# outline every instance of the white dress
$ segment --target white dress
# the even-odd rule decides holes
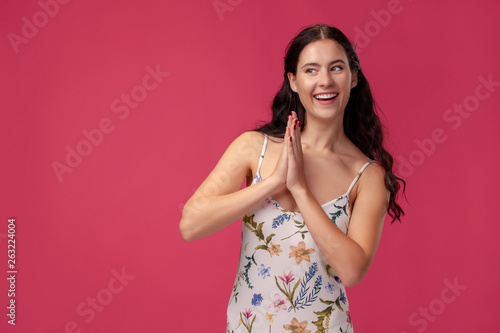
[[[227,309],[227,333],[243,332],[248,333],[287,332],[298,333],[321,332],[353,332],[348,302],[344,286],[339,278],[327,262],[311,236],[300,213],[286,211],[270,196],[257,208],[242,218],[242,239],[238,271]],[[341,231],[347,234],[349,226],[349,193],[367,166],[376,161],[372,160],[363,165],[346,193],[322,205],[324,211]],[[261,180],[259,172],[267,145],[266,135],[253,185]]]

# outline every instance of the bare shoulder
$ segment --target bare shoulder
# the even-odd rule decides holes
[[[246,144],[248,146],[258,147],[259,146],[264,142],[264,134],[256,131],[246,131],[239,135],[235,140],[242,144]]]
[[[357,182],[355,192],[358,193],[363,189],[371,188],[371,189],[380,191],[385,189],[385,175],[386,171],[384,167],[379,163],[381,162],[375,160],[375,161],[371,163],[365,167],[362,174]],[[369,161],[373,160],[367,156],[357,147],[350,141],[351,145],[350,156],[351,157],[352,165],[356,165],[360,168]]]
[[[377,160],[366,167],[362,175],[359,180],[358,193],[364,192],[368,192],[373,195],[376,195],[380,198],[386,198],[386,202],[390,201],[389,200],[389,192],[385,185],[385,178],[386,170]]]
[[[256,154],[260,154],[260,150],[264,142],[264,136],[262,133],[254,131],[248,131],[241,134],[231,143],[230,147],[233,152],[239,154],[240,158],[249,160],[255,157]]]
[[[386,169],[379,163],[381,162],[375,160],[375,161],[366,166],[363,171],[351,192],[352,202],[353,202],[362,197],[367,197],[371,202],[378,201],[381,205],[389,202],[390,194],[385,185],[385,179]],[[352,160],[351,164],[357,166],[358,170],[368,162],[373,160],[366,155],[357,147],[353,144],[351,145],[350,156]]]
[[[218,195],[231,193],[236,191],[240,188],[242,183],[252,172],[253,160],[258,158],[260,152],[257,148],[263,141],[263,135],[256,132],[246,132],[241,134],[232,141],[220,159],[215,167],[198,189],[193,196],[194,198],[209,192],[213,195]]]
[[[385,168],[377,161],[374,162],[369,164],[365,169],[364,173],[370,174],[372,177],[384,179],[385,175]]]
[[[258,160],[264,140],[264,134],[254,131],[248,131],[241,134],[235,138],[228,148],[225,154],[225,159],[234,161],[247,169],[247,176],[251,175],[253,167],[254,161]]]

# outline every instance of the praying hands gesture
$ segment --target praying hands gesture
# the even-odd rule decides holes
[[[284,138],[284,144],[276,166],[273,172],[270,176],[271,179],[277,179],[277,181],[282,187],[286,187],[294,197],[299,194],[304,193],[308,189],[305,178],[302,147],[301,142],[301,132],[300,128],[301,124],[295,111],[292,111],[290,116],[288,118],[286,130]]]

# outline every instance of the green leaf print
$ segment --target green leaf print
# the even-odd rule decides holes
[[[252,232],[258,236],[256,228],[257,228],[257,223],[253,220],[254,218],[254,214],[253,214],[250,216],[245,215],[242,219],[242,220],[247,228]]]
[[[295,292],[300,283],[300,278],[295,285],[293,289],[291,295],[292,300],[294,297]]]
[[[266,239],[266,245],[269,244],[269,243],[272,239],[273,236],[275,236],[274,232],[273,234],[269,235]]]
[[[262,228],[264,224],[264,222],[261,222],[257,227],[255,233],[260,240],[265,241],[265,239],[264,235],[262,231]]]
[[[252,331],[252,328],[256,318],[256,315],[255,315],[252,320],[252,321],[250,325],[249,333]]]
[[[344,311],[342,307],[341,308],[340,299],[340,295],[335,302],[336,306],[340,309],[338,310]]]
[[[331,215],[330,220],[331,218],[332,222],[336,224],[336,219],[340,217],[342,214],[342,210],[339,210],[333,213],[328,213]]]
[[[266,245],[271,241],[273,236],[276,234],[272,234],[266,237],[264,235],[262,230],[264,223],[265,222],[262,222],[257,225],[257,222],[254,221],[254,214],[250,216],[245,215],[242,219],[242,220],[247,228],[257,236],[259,240],[263,241]]]
[[[306,227],[305,222],[306,221],[300,221],[293,219],[295,226],[300,230],[298,230],[294,233],[280,240],[282,240],[282,241],[287,239],[295,235],[296,234],[300,233],[302,237],[302,239],[305,239],[305,234],[309,232],[306,230],[301,230]]]
[[[330,274],[331,267],[328,263],[326,266],[326,271],[328,276],[331,277],[332,277]]]
[[[252,261],[256,266],[257,264],[254,258],[255,252],[253,253],[251,257],[245,256],[245,257],[248,261],[248,263],[244,266],[245,270],[243,272],[244,280],[247,284],[250,289],[253,289],[253,285],[251,283],[249,279],[248,273],[252,265]]]
[[[245,215],[242,219],[242,220],[247,228],[257,236],[259,240],[265,242],[265,245],[259,245],[255,247],[255,250],[264,250],[268,251],[271,256],[272,256],[271,250],[270,252],[269,250],[269,244],[272,240],[272,239],[276,234],[272,233],[266,237],[265,236],[262,230],[264,223],[265,222],[262,222],[258,224],[257,223],[254,219],[254,214],[250,216]]]
[[[252,332],[252,328],[256,318],[256,315],[253,315],[250,309],[248,309],[244,311],[246,312],[241,313],[240,311],[240,320],[243,325],[247,330],[248,333],[250,333]],[[253,317],[250,323],[249,324],[249,320],[252,316]]]
[[[264,250],[268,250],[268,246],[266,245],[260,245],[256,246],[255,250],[263,249]]]
[[[334,207],[338,209],[337,211],[333,213],[328,213],[332,216],[330,218],[337,226],[336,220],[343,214],[348,215],[347,212],[347,203],[343,205],[345,206],[339,206],[335,204],[334,203]]]
[[[241,287],[241,281],[240,283],[241,276],[239,273],[237,276],[237,280],[234,285],[232,295],[229,303],[231,303],[234,298],[235,302],[236,304],[237,302],[237,297],[239,293],[237,290],[239,284]]]
[[[319,316],[318,317],[317,321],[313,321],[312,323],[317,327],[317,333],[328,333],[328,327],[329,325],[332,312],[336,309],[333,308],[334,301],[324,301],[324,300],[320,298],[320,301],[325,304],[330,305],[322,311],[314,311],[314,313]]]
[[[338,209],[342,209],[343,213],[347,215],[347,204],[347,203],[343,205],[345,206],[338,206],[334,204],[334,207]]]

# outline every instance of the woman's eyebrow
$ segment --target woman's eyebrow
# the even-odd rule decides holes
[[[303,68],[307,66],[314,66],[319,67],[321,66],[317,63],[312,62],[304,64],[301,68]],[[344,63],[346,62],[341,59],[337,59],[333,61],[332,61],[328,64],[329,66],[335,63],[340,62],[346,64]]]

